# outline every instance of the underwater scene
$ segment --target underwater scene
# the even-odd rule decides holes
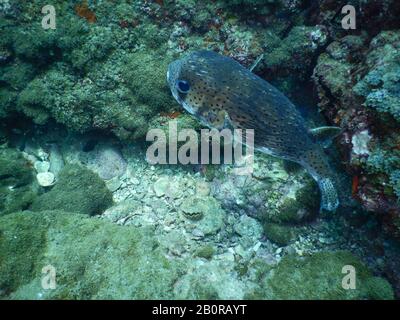
[[[105,300],[389,300],[400,299],[400,1],[396,0],[88,0],[0,0],[0,299],[5,300]]]

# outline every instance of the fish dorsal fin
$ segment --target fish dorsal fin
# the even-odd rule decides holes
[[[333,139],[341,133],[342,129],[339,127],[327,126],[323,126],[325,127],[320,127],[312,129],[309,130],[310,135],[319,143],[325,148],[329,147],[332,142]]]
[[[258,65],[264,57],[264,54],[261,54],[256,60],[253,64],[249,69],[250,72],[254,72],[253,71]]]

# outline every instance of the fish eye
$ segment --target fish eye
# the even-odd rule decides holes
[[[190,89],[190,86],[188,82],[183,80],[178,80],[176,84],[177,90],[182,93],[188,93]]]

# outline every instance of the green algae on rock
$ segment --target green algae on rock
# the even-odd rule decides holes
[[[288,245],[291,241],[295,239],[296,235],[296,228],[292,226],[283,225],[274,223],[270,223],[266,222],[265,224],[264,222],[264,233],[267,238],[275,243],[279,245],[284,246]]]
[[[291,223],[291,224],[304,222],[316,216],[319,210],[319,204],[318,199],[315,195],[320,193],[316,184],[310,177],[305,177],[301,184],[294,184],[288,192],[284,196],[275,210],[268,209],[263,211],[262,212],[259,217],[261,221],[280,223]]]
[[[13,213],[0,218],[0,289],[0,297],[3,298],[13,292],[20,286],[28,282],[40,273],[42,266],[37,263],[44,257],[44,253],[46,242],[46,237],[48,222],[42,215],[29,212],[18,214]]]
[[[319,50],[328,42],[328,35],[323,26],[309,27],[299,26],[293,28],[285,39],[279,42],[279,46],[266,55],[265,63],[267,68],[274,70],[279,73],[286,72],[296,73],[296,76],[304,80],[307,75],[310,71],[313,59],[317,57]]]
[[[181,299],[202,300],[206,299],[210,300],[221,299],[242,299],[247,289],[244,283],[234,276],[235,271],[233,271],[235,264],[233,259],[226,259],[206,261],[198,258],[192,263],[192,272],[187,273],[178,280],[174,288],[174,291],[176,299]]]
[[[58,211],[50,211],[32,212],[26,211],[1,217],[0,230],[0,285],[2,289],[1,296],[17,299],[155,299],[169,299],[173,297],[171,288],[178,277],[184,270],[180,262],[166,259],[161,252],[150,228],[121,227],[114,224],[74,213]],[[54,266],[56,273],[56,290],[44,290],[41,285],[42,268],[48,265]]]
[[[9,19],[11,31],[0,42],[0,52],[11,52],[3,62],[0,81],[6,85],[0,90],[0,117],[5,117],[12,112],[20,112],[31,118],[38,124],[46,124],[52,118],[74,131],[84,132],[98,128],[111,131],[122,139],[127,139],[143,137],[150,119],[161,110],[168,110],[173,101],[164,82],[165,76],[165,68],[171,59],[161,51],[166,42],[166,37],[155,25],[148,21],[129,31],[115,23],[115,16],[122,8],[126,8],[126,2],[112,9],[107,3],[96,5],[96,10],[107,18],[97,20],[96,24],[89,24],[75,14],[73,7],[70,3],[56,1],[55,6],[57,10],[57,28],[53,30],[44,30],[38,21],[28,23],[24,18],[16,21]],[[24,16],[37,15],[29,3],[22,3],[17,7],[24,12]],[[159,56],[155,53],[160,50]]]
[[[3,148],[5,149],[0,149],[0,175],[3,184],[12,187],[16,187],[19,185],[25,185],[32,182],[32,169],[29,163],[29,161],[23,158],[22,153],[16,150],[8,148]]]
[[[101,180],[97,174],[85,168],[78,165],[66,165],[60,173],[56,185],[48,192],[43,194],[35,200],[30,209],[34,211],[53,210],[61,210],[90,215],[94,215],[99,214],[112,205],[112,194],[107,188],[103,180]]]
[[[22,153],[10,148],[0,148],[0,215],[9,213],[28,208],[35,199],[37,192],[37,188],[34,183],[32,166],[29,161],[22,156]]]
[[[177,145],[178,149],[183,145],[187,143],[187,141],[178,141],[178,134],[187,129],[191,129],[195,130],[199,132],[203,127],[196,119],[191,116],[186,114],[179,111],[176,111],[170,114],[166,113],[162,113],[155,117],[150,121],[149,128],[154,129],[160,129],[164,133],[166,145],[168,146],[170,141],[177,141]],[[197,135],[199,136],[191,138],[190,142],[191,142],[193,146],[196,142],[200,146],[200,140],[197,139],[201,135],[199,134]],[[175,124],[177,131],[174,130]]]
[[[381,113],[386,113],[392,115],[400,123],[400,97],[399,93],[400,71],[400,32],[387,31],[381,33],[371,41],[370,50],[366,58],[366,64],[368,68],[368,73],[358,82],[354,88],[354,92],[365,99],[365,106],[376,109]]]
[[[197,250],[196,255],[198,257],[203,258],[208,260],[212,260],[211,259],[215,253],[216,250],[215,249],[212,245],[204,245]]]
[[[267,274],[262,280],[262,287],[259,298],[265,297],[265,294],[271,298],[276,299],[326,299],[330,300],[343,299],[387,299],[389,300],[394,298],[393,290],[388,282],[382,278],[374,277],[368,269],[362,264],[360,260],[350,253],[343,251],[335,252],[319,252],[307,257],[285,256],[272,272]],[[346,273],[342,273],[343,266],[353,266],[356,271],[356,289],[346,290],[342,287],[342,281]]]
[[[164,82],[164,70],[169,60],[160,65],[160,60],[154,61],[154,57],[146,53],[133,53],[128,55],[118,51],[96,69],[89,71],[85,78],[80,78],[68,64],[59,64],[48,70],[45,75],[37,77],[26,86],[19,96],[17,105],[19,109],[39,124],[45,124],[52,117],[70,129],[80,132],[85,132],[95,128],[104,129],[110,129],[121,139],[144,137],[149,120],[161,110],[167,110],[172,102]]]

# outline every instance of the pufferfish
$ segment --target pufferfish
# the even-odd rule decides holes
[[[255,149],[267,154],[297,163],[304,167],[317,182],[321,192],[321,210],[334,211],[339,205],[339,200],[332,172],[322,146],[317,140],[316,136],[321,135],[337,134],[340,129],[335,127],[325,127],[309,130],[306,126],[305,120],[292,102],[279,90],[234,60],[211,51],[201,50],[192,53],[171,63],[168,68],[167,78],[172,94],[179,104],[204,124],[211,128],[221,130],[225,128],[242,129],[254,129],[254,145]]]

